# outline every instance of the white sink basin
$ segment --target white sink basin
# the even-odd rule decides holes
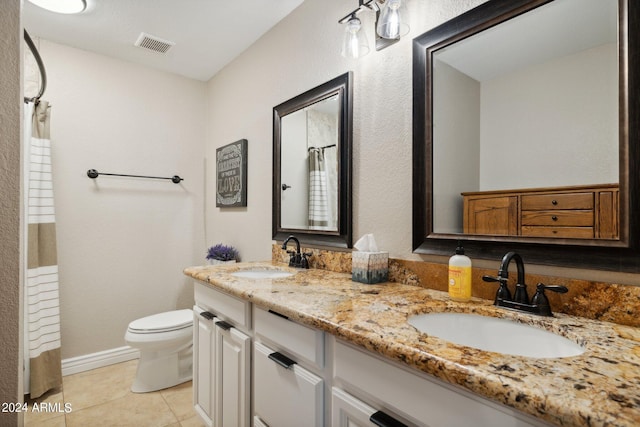
[[[289,277],[294,275],[295,273],[288,271],[281,270],[275,269],[244,269],[230,274],[233,276],[241,278],[254,279],[273,279],[284,278]]]
[[[421,332],[458,344],[482,350],[505,354],[537,358],[554,358],[576,356],[581,354],[586,350],[576,343],[564,337],[539,328],[509,320],[473,314],[455,313],[431,313],[409,317],[408,322]]]

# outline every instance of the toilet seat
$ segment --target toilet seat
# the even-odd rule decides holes
[[[135,334],[155,334],[165,332],[170,332],[192,327],[193,321],[193,313],[191,309],[184,309],[156,314],[132,321],[128,327],[128,332]]]

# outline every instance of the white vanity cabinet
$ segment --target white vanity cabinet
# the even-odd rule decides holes
[[[195,411],[207,427],[213,427],[213,422],[214,384],[215,379],[214,375],[214,358],[216,351],[215,329],[214,324],[216,320],[215,316],[210,312],[196,305],[193,308],[194,319],[193,336],[193,392],[193,399]]]
[[[250,425],[250,375],[251,371],[250,360],[250,338],[227,322],[218,320],[215,325],[216,329],[215,374],[215,403],[214,414],[216,427],[235,426],[241,427]]]
[[[489,401],[476,395],[426,375],[421,375],[399,365],[340,341],[336,339],[334,355],[334,373],[332,398],[333,404],[332,410],[333,426],[367,426],[384,425],[400,427],[404,425],[427,427],[465,427],[472,426],[515,427],[548,426],[550,425],[513,409]],[[372,420],[387,420],[381,423]]]
[[[251,341],[248,332],[250,325],[250,303],[196,282],[195,287],[193,364],[194,368],[193,384],[194,409],[206,426],[213,427],[224,427],[228,426],[251,427],[250,410],[251,358],[250,345]]]
[[[282,427],[298,427],[302,425],[310,427],[324,427],[324,404],[325,382],[322,377],[324,364],[324,333],[293,322],[278,314],[253,306],[255,340],[254,347],[254,421],[258,426],[263,425]]]
[[[549,424],[513,409],[490,401],[480,396],[341,340],[320,330],[297,323],[278,313],[267,310],[207,285],[196,282],[194,316],[194,374],[193,387],[195,410],[207,427],[371,427],[375,426],[460,427],[476,426],[507,427],[541,427]]]

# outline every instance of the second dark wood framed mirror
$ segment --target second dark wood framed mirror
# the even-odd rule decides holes
[[[460,239],[471,257],[497,259],[510,249],[520,252],[529,263],[619,271],[640,272],[639,228],[633,214],[640,208],[638,139],[640,135],[638,32],[640,6],[629,0],[491,0],[414,39],[413,52],[414,93],[413,192],[413,248],[416,253],[450,255]]]

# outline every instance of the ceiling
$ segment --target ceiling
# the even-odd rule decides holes
[[[25,0],[23,11],[23,25],[32,38],[41,38],[65,45],[137,63],[157,69],[204,81],[208,80],[305,0],[87,0],[86,11],[76,15],[65,15],[53,13],[40,8]],[[161,39],[175,43],[166,53],[159,53],[133,45],[143,32]]]

